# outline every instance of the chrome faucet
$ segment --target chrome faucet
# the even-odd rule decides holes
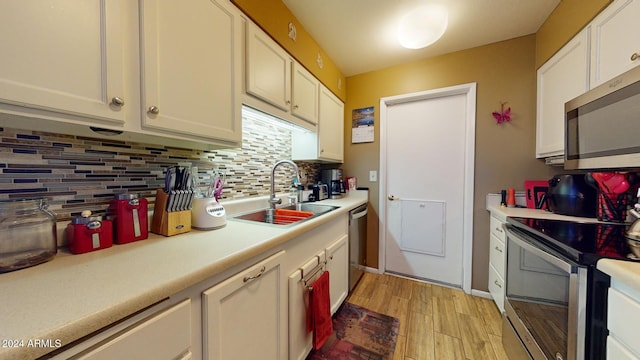
[[[269,200],[270,209],[275,210],[277,204],[279,204],[283,201],[281,199],[276,197],[275,192],[275,174],[276,168],[280,165],[285,163],[290,165],[294,168],[296,179],[296,184],[300,183],[299,170],[297,165],[293,161],[289,160],[281,160],[276,162],[273,167],[271,173],[271,178],[270,182],[271,188],[271,194]]]

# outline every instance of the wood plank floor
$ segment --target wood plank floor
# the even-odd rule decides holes
[[[454,289],[393,276],[365,273],[363,277],[347,300],[352,303],[400,319],[399,335],[393,360],[469,359],[473,360],[502,359],[508,360],[501,343],[501,315],[492,300],[465,294],[462,290]]]

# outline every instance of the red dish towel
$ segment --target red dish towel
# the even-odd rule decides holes
[[[308,325],[309,331],[313,331],[313,349],[316,350],[322,347],[325,342],[333,332],[331,313],[330,309],[329,272],[325,271],[312,285],[312,289],[309,294],[309,306],[310,320]]]

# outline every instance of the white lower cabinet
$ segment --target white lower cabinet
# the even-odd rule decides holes
[[[490,218],[490,254],[489,277],[488,288],[490,293],[500,312],[504,312],[505,284],[504,277],[505,279],[506,245],[505,247],[506,235],[503,228],[504,222],[492,214]]]
[[[287,340],[286,331],[286,300],[283,296],[284,285],[280,265],[286,251],[281,251],[203,292],[203,318],[204,358],[209,360],[244,359],[268,359],[277,360],[285,358]]]
[[[638,340],[637,324],[640,323],[640,293],[618,282],[614,278],[611,282],[611,286],[608,293],[607,314],[607,327],[609,331],[609,335],[607,339],[607,359],[615,360],[622,359],[632,359],[636,360],[640,359],[640,344]]]
[[[304,360],[311,350],[311,334],[307,329],[308,290],[301,280],[322,264],[329,271],[331,308],[332,314],[338,309],[348,294],[348,215],[344,214],[324,224],[301,234],[264,254],[257,260],[248,260],[236,265],[239,272],[230,269],[183,290],[145,310],[115,324],[111,324],[93,336],[57,352],[51,359],[81,359],[85,360],[120,359],[164,359],[171,360],[206,359],[210,360],[247,359],[279,360],[286,359]]]
[[[142,359],[172,360],[177,359],[185,360],[191,358],[191,301],[188,299],[136,324],[120,333],[115,335],[74,358],[80,360]]]
[[[294,247],[290,249],[292,254],[296,255],[294,259],[301,259],[305,262],[295,261],[291,263],[292,268],[288,276],[289,290],[288,308],[289,322],[289,360],[304,360],[312,349],[312,333],[307,330],[307,316],[309,304],[309,291],[301,279],[311,276],[310,286],[316,277],[313,272],[319,264],[326,261],[325,269],[329,274],[331,310],[332,315],[336,312],[348,295],[348,273],[349,269],[348,256],[348,216],[343,216],[324,228],[313,231],[300,238]]]
[[[331,310],[331,314],[335,314],[335,313],[346,298],[348,294],[349,287],[348,280],[349,261],[348,244],[348,235],[344,236],[327,247],[326,251],[326,259],[327,263],[326,268],[330,275],[330,288]]]

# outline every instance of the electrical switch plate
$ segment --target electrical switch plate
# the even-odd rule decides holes
[[[373,170],[369,171],[369,181],[374,182],[378,181],[377,180],[377,172],[378,171]]]

